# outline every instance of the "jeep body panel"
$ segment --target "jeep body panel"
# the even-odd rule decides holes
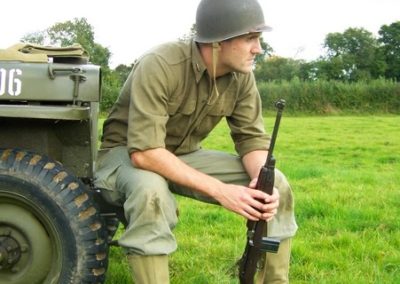
[[[10,61],[0,61],[0,100],[41,102],[43,101],[66,102],[76,101],[87,102],[99,102],[100,85],[99,66],[88,64],[77,64],[45,63],[21,63]]]
[[[61,162],[78,177],[93,179],[97,147],[97,125],[101,87],[101,74],[100,67],[91,64],[61,63],[30,63],[14,61],[0,61],[0,147],[25,149],[45,154]]]

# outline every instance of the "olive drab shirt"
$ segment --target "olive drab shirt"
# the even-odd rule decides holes
[[[202,141],[222,118],[226,117],[237,152],[242,156],[250,151],[268,148],[269,139],[264,130],[261,108],[261,102],[253,74],[230,73],[216,79],[218,92],[214,88],[213,81],[208,74],[195,41],[169,43],[159,46],[143,55],[135,64],[109,116],[104,124],[101,149],[105,149],[123,145],[127,145],[129,153],[149,149],[162,147],[178,155],[188,153],[199,149]]]

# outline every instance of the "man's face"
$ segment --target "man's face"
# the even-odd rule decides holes
[[[248,73],[252,71],[255,61],[255,57],[263,51],[260,44],[260,40],[261,33],[251,33],[221,42],[221,52],[219,53],[218,66],[219,70],[228,72],[232,72]]]

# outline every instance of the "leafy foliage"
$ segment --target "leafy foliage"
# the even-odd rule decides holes
[[[267,57],[264,61],[258,61],[255,71],[256,78],[260,81],[289,80],[296,78],[303,80],[333,80],[353,82],[373,80],[381,78],[392,79],[398,81],[400,76],[400,22],[395,22],[388,26],[382,26],[379,32],[380,38],[375,38],[372,33],[362,28],[349,28],[342,33],[331,33],[326,36],[324,43],[326,54],[319,57],[317,60],[309,62],[276,56]]]
[[[381,50],[385,60],[387,66],[385,74],[385,77],[394,79],[399,82],[400,78],[400,22],[395,22],[390,25],[386,25],[382,26],[379,32],[380,37],[378,41],[382,43]]]
[[[275,101],[279,98],[284,98],[287,102],[287,110],[294,113],[323,114],[358,113],[398,113],[400,110],[400,85],[392,80],[378,79],[367,82],[361,81],[352,83],[348,82],[320,80],[310,81],[302,81],[298,79],[294,79],[290,81],[284,81],[262,82],[258,84],[259,91],[262,99],[263,105],[266,110],[272,109]]]
[[[327,35],[324,46],[327,48],[327,60],[332,62],[335,66],[336,74],[335,78],[347,81],[367,80],[371,78],[375,78],[383,74],[382,70],[377,70],[377,66],[383,66],[378,62],[381,60],[378,56],[378,43],[371,33],[364,29],[348,28],[343,34],[337,33],[332,33]]]

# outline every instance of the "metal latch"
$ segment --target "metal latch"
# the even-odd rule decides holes
[[[84,70],[78,67],[62,68],[53,68],[53,64],[49,64],[48,71],[50,79],[54,80],[56,77],[56,73],[62,73],[66,75],[69,75],[70,79],[74,82],[73,96],[73,100],[72,104],[75,105],[77,104],[77,100],[79,93],[79,84],[87,80],[87,78],[84,74],[83,76]]]

